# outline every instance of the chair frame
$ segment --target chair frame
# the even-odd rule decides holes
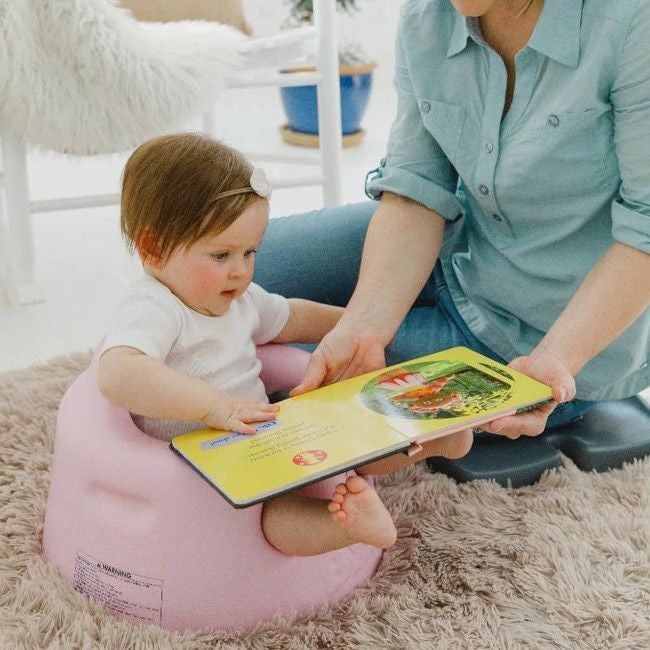
[[[272,179],[274,189],[304,186],[322,186],[324,207],[341,204],[341,173],[342,139],[339,74],[336,23],[336,0],[314,0],[314,17],[318,43],[315,72],[275,73],[262,76],[253,74],[228,80],[226,85],[231,88],[274,86],[278,87],[316,85],[318,99],[319,157],[275,154],[260,152],[243,152],[250,158],[257,161],[291,163],[321,167],[317,172],[300,176]],[[35,254],[31,216],[39,213],[119,204],[121,194],[89,195],[37,201],[30,200],[26,144],[20,134],[0,131],[0,157],[2,168],[0,175],[0,264],[0,282],[6,286],[8,298],[12,304],[26,305],[44,301],[44,294],[35,279]],[[203,129],[213,135],[217,131],[214,109],[203,114]]]

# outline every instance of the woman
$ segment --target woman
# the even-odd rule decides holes
[[[358,280],[342,319],[316,350],[298,392],[383,366],[385,349],[390,362],[459,344],[469,345],[552,386],[556,404],[493,422],[484,429],[510,437],[539,435],[546,427],[575,419],[595,400],[624,398],[650,385],[650,121],[650,0],[409,0],[403,5],[397,38],[395,84],[399,100],[385,158],[366,183],[369,196],[382,199],[368,226]],[[372,209],[365,206],[348,206],[313,217],[276,220],[268,238],[284,249],[288,231],[301,250],[287,259],[301,266],[306,282],[318,283],[318,299],[331,298],[337,288],[347,300],[345,269],[354,276],[354,242],[359,242]],[[270,290],[301,294],[301,287],[283,284],[282,269],[269,270],[271,249],[260,255],[259,281]],[[432,454],[458,455],[469,449],[469,433],[431,443],[416,459]],[[339,250],[321,239],[338,235],[345,244]],[[325,264],[318,267],[319,256],[338,269],[329,278]],[[387,469],[394,469],[404,459],[389,459]]]

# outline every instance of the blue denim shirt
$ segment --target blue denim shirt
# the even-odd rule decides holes
[[[483,40],[477,19],[459,16],[449,0],[407,0],[403,6],[397,35],[395,85],[398,95],[398,109],[382,165],[368,175],[367,192],[375,199],[385,190],[414,199],[448,220],[441,259],[454,304],[476,337],[505,359],[528,354],[554,323],[584,278],[615,240],[650,253],[650,0],[547,0],[527,46],[516,57],[516,82],[512,103],[502,120],[507,77],[503,61]],[[577,377],[577,397],[590,400],[630,396],[650,385],[650,313],[648,308],[619,338],[588,363]]]

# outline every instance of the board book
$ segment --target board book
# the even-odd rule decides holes
[[[464,347],[456,347],[352,378],[279,402],[280,408],[275,420],[258,424],[254,436],[209,429],[201,429],[177,436],[171,440],[171,448],[192,466],[236,508],[247,507],[291,490],[343,472],[396,453],[419,449],[421,443],[471,427],[477,427],[499,417],[530,409],[553,400],[551,389],[537,381]]]

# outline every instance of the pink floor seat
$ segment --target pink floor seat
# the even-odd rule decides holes
[[[177,630],[205,628],[248,630],[277,613],[308,613],[346,595],[374,574],[382,552],[362,544],[310,558],[284,556],[266,542],[260,526],[261,504],[242,510],[233,509],[223,498],[169,449],[167,443],[148,437],[135,427],[129,413],[108,403],[97,390],[94,363],[68,388],[59,410],[50,489],[45,516],[43,543],[44,555],[74,587],[103,602],[116,615]],[[269,345],[258,349],[263,363],[262,378],[269,393],[299,383],[308,354],[294,348]],[[311,494],[328,497],[336,478],[308,488]]]

